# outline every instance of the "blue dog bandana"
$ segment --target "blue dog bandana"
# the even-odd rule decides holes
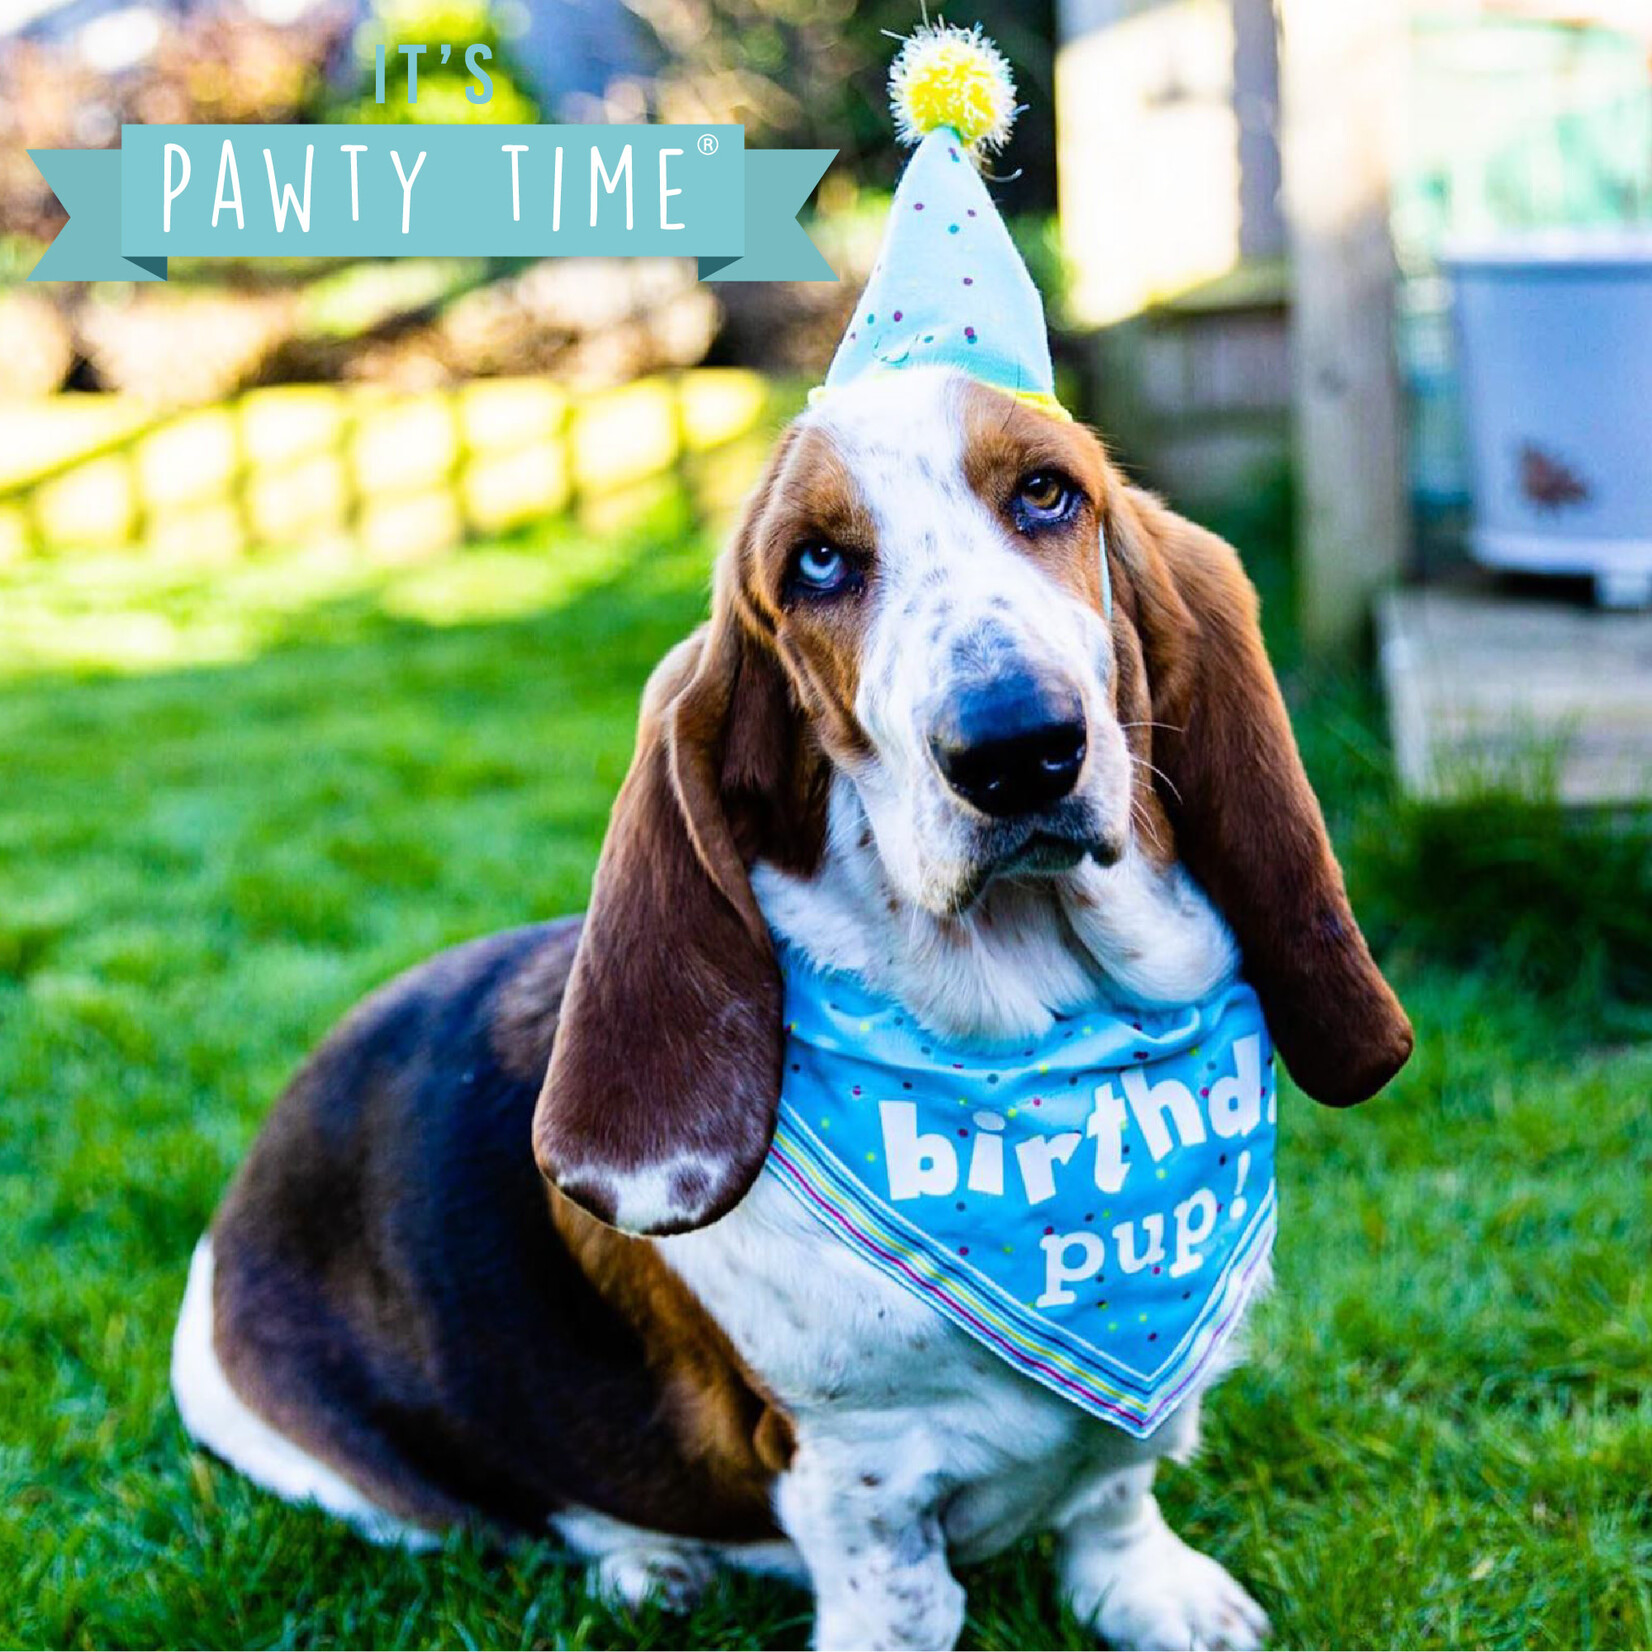
[[[791,948],[782,948],[788,1038],[775,1138],[767,1169],[834,1236],[1031,1378],[1137,1437],[1149,1436],[1220,1354],[1269,1258],[1275,1225],[1274,1153],[1276,1102],[1270,1041],[1253,990],[1234,980],[1192,1006],[1144,1008],[1107,998],[1081,1014],[1062,1017],[1036,1042],[954,1045],[929,1034],[891,1000],[870,994],[853,976],[818,971]]]

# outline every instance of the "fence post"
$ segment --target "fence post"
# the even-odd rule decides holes
[[[1395,579],[1404,565],[1408,536],[1404,419],[1394,342],[1394,259],[1389,229],[1390,166],[1397,127],[1403,118],[1407,0],[1279,0],[1282,28],[1283,177],[1292,271],[1291,327],[1294,440],[1299,498],[1299,587],[1304,638],[1315,653],[1340,652],[1361,638],[1375,592]]]

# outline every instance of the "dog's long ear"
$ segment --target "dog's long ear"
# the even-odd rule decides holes
[[[1116,500],[1109,537],[1145,656],[1151,692],[1153,761],[1163,775],[1159,797],[1174,826],[1178,855],[1227,919],[1240,946],[1246,976],[1257,991],[1275,1041],[1296,1083],[1318,1101],[1343,1107],[1369,1098],[1404,1065],[1414,1042],[1408,1018],[1374,962],[1352,912],[1319,807],[1303,769],[1286,711],[1261,640],[1256,595],[1232,547],[1133,489]]]
[[[724,1214],[744,1195],[763,1164],[772,1134],[782,1061],[782,988],[772,944],[747,876],[749,861],[797,811],[796,725],[783,672],[767,650],[746,633],[736,609],[737,546],[719,565],[711,621],[661,661],[645,690],[634,760],[614,805],[532,1129],[541,1172],[593,1216],[631,1232],[662,1235],[701,1227]]]

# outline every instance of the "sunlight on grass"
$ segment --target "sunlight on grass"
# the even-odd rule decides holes
[[[348,540],[318,540],[301,549],[226,562],[221,545],[234,524],[204,522],[196,539],[182,533],[172,556],[94,553],[0,567],[0,679],[56,670],[136,673],[247,660],[285,639],[301,636],[331,607],[348,603],[355,611],[440,626],[523,616],[555,609],[618,573],[635,553],[634,536],[588,533],[571,524],[554,526],[521,543],[450,548],[458,529],[450,495],[430,493],[395,502],[378,524],[364,523],[365,550]],[[686,521],[686,505],[678,491],[639,502],[631,530]],[[416,514],[421,508],[433,514],[422,524]]]
[[[552,562],[542,554],[501,549],[473,551],[413,570],[386,586],[381,602],[385,613],[437,626],[520,618],[556,607],[588,584],[613,575],[619,559],[604,551],[586,557],[576,576],[571,559]],[[598,541],[587,543],[594,552]]]
[[[809,1632],[805,1597],[766,1579],[722,1579],[690,1617],[609,1609],[547,1545],[501,1554],[464,1535],[426,1556],[372,1548],[314,1511],[285,1507],[188,1445],[167,1393],[167,1345],[191,1249],[276,1093],[302,1056],[361,994],[446,944],[583,906],[611,804],[630,757],[645,675],[705,615],[712,537],[691,527],[681,493],[643,487],[585,503],[629,525],[611,537],[563,523],[390,568],[339,535],[218,567],[209,554],[95,553],[0,569],[0,1201],[14,1268],[0,1299],[0,1645],[802,1646]],[[1278,1285],[1257,1311],[1247,1360],[1207,1401],[1200,1456],[1163,1472],[1157,1490],[1174,1527],[1249,1584],[1275,1617],[1274,1646],[1649,1646],[1652,1632],[1652,1294],[1647,1275],[1652,1053],[1576,996],[1648,1001],[1652,986],[1652,841],[1557,810],[1399,807],[1370,682],[1351,672],[1288,686],[1306,762],[1338,836],[1363,918],[1418,1028],[1417,1055],[1387,1094],[1352,1113],[1324,1109],[1282,1084]],[[966,1647],[1090,1645],[1057,1600],[1049,1542],[1035,1539],[962,1576],[971,1596]],[[1278,534],[1245,541],[1266,584]]]

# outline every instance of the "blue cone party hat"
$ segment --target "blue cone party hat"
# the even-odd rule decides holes
[[[1041,298],[982,181],[979,161],[1006,142],[1016,114],[1014,82],[1007,62],[980,30],[926,23],[906,40],[890,71],[890,90],[898,137],[917,148],[897,188],[881,253],[818,396],[871,374],[922,366],[950,367],[1062,418],[1068,417],[1056,398]]]

